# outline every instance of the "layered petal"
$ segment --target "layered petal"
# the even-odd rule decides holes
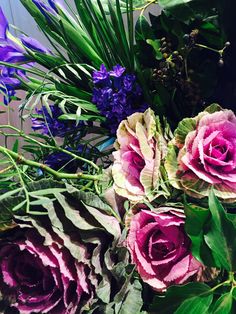
[[[171,285],[179,283],[183,283],[191,279],[192,276],[201,270],[202,266],[192,255],[190,249],[190,241],[185,232],[183,227],[184,221],[184,215],[178,212],[173,208],[158,208],[157,212],[153,211],[142,210],[132,218],[129,233],[127,239],[127,246],[131,254],[132,261],[136,266],[139,273],[143,281],[149,284],[154,290],[161,291],[165,291]]]

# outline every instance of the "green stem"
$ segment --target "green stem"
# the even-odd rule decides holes
[[[25,185],[24,181],[22,177],[21,172],[17,165],[17,163],[15,159],[11,154],[11,151],[5,148],[4,150],[4,154],[8,156],[8,157],[11,161],[17,172],[20,180],[21,185],[25,194],[26,208],[26,213],[29,213],[30,207],[30,201],[28,192]],[[0,148],[1,150],[1,146]],[[16,154],[15,152],[14,154]]]
[[[151,5],[156,3],[157,5],[157,0],[150,0],[147,4],[142,7],[134,9],[142,12],[139,14],[143,15],[145,10]]]
[[[92,167],[98,171],[99,171],[99,167],[94,163],[91,161],[77,155],[71,152],[66,150],[59,147],[52,146],[47,144],[45,144],[34,139],[27,135],[22,131],[12,126],[8,125],[1,125],[0,128],[7,128],[13,130],[17,132],[19,136],[31,141],[42,147],[56,151],[59,151],[67,154],[78,160],[79,160],[91,165]]]
[[[229,280],[225,281],[213,287],[210,291],[212,292],[213,292],[222,286],[226,285],[230,285],[232,283],[230,282],[232,281]],[[209,290],[208,292],[205,293],[209,293]]]
[[[83,174],[82,172],[74,173],[76,174],[62,173],[58,172],[51,168],[43,164],[30,160],[28,160],[24,157],[4,147],[0,146],[0,153],[2,153],[10,157],[14,160],[16,164],[22,164],[41,169],[52,175],[58,179],[85,179],[90,180],[97,181],[101,179],[101,175],[97,175]]]
[[[130,38],[129,37],[130,43],[130,52],[131,56],[135,55],[134,54],[134,26],[133,9],[133,0],[129,0],[130,20],[129,30],[129,34]],[[134,59],[132,58],[132,66],[134,69]]]
[[[202,44],[197,44],[196,42],[195,46],[198,47],[212,51],[217,53],[221,55],[222,57],[223,49],[222,50],[218,50],[204,45]]]
[[[45,77],[45,73],[44,72],[37,69],[38,70],[33,70],[30,68],[26,68],[22,66],[19,65],[6,62],[0,61],[0,65],[3,65],[10,68],[13,68],[25,71],[26,72],[27,72],[43,77]],[[52,77],[50,76],[46,77],[49,79],[52,79]]]

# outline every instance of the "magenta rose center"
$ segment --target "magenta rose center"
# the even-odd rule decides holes
[[[123,166],[124,167],[122,167],[124,171],[129,173],[136,178],[139,179],[140,175],[140,173],[144,167],[145,166],[145,162],[143,158],[137,152],[133,151],[127,151],[122,154]]]

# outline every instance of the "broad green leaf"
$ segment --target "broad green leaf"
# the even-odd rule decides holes
[[[193,204],[189,204],[185,202],[184,207],[186,218],[185,225],[185,229],[192,242],[191,249],[193,255],[200,261],[205,265],[214,266],[218,266],[217,261],[214,261],[211,250],[206,244],[204,240],[204,235],[205,225],[208,221],[210,214],[209,209],[197,206]]]
[[[210,291],[211,288],[207,285],[203,283],[195,282],[191,283],[189,283],[185,285],[173,286],[169,287],[167,291],[165,295],[166,296],[155,296],[152,305],[151,305],[149,310],[153,313],[164,314],[173,314],[176,309],[178,308],[181,303],[187,301],[187,300],[197,296],[201,296],[211,294]]]
[[[84,121],[88,121],[92,120],[93,121],[100,121],[104,122],[106,119],[107,118],[100,116],[92,115],[82,114],[84,115],[80,115],[79,120]],[[75,121],[79,118],[75,115],[77,114],[62,114],[59,118],[59,120],[75,120]]]
[[[213,308],[212,309],[212,314],[230,314],[231,312],[232,304],[233,300],[232,293],[230,292],[225,294],[224,294],[220,297],[219,298],[215,303]]]
[[[217,257],[223,268],[229,271],[236,271],[236,239],[235,237],[236,229],[232,221],[228,219],[225,211],[223,207],[219,201],[216,197],[212,189],[209,195],[209,208],[212,216],[209,227],[209,231],[207,233],[204,237],[207,244],[211,249]]]
[[[199,16],[203,19],[204,17],[213,15],[214,11],[212,10],[215,8],[216,2],[215,0],[207,0],[209,1],[201,0],[159,0],[159,2],[158,2],[162,8],[177,18],[182,21],[189,22],[187,21],[193,20],[198,16],[199,18]]]
[[[213,296],[214,295],[207,295],[205,296],[196,296],[186,300],[181,305],[174,313],[175,314],[186,314],[186,313],[190,314],[203,313],[207,313],[209,307],[212,302]]]
[[[139,40],[145,41],[149,39],[154,39],[155,37],[153,33],[153,31],[147,19],[144,15],[140,15],[136,23],[135,28],[135,37],[137,41],[141,41]]]
[[[184,208],[186,217],[185,228],[186,232],[189,234],[198,235],[202,230],[204,225],[208,219],[210,214],[209,209],[204,208],[193,204],[185,203],[185,207]]]

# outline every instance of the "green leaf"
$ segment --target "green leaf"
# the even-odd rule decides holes
[[[12,150],[13,152],[18,153],[19,145],[19,141],[20,140],[16,139],[13,145]]]
[[[153,31],[147,19],[144,15],[140,15],[136,23],[135,28],[135,37],[137,41],[142,40],[140,41],[145,41],[148,39],[155,39],[155,37],[153,33]]]
[[[129,290],[124,301],[123,300],[122,305],[120,309],[119,314],[136,314],[141,312],[141,309],[143,305],[142,294],[142,286],[139,280],[135,280],[133,284],[130,284]]]
[[[203,19],[205,17],[213,15],[214,11],[212,10],[215,8],[216,2],[215,0],[207,0],[209,1],[201,0],[159,0],[159,2],[158,2],[162,8],[173,15],[177,18],[182,21],[188,21],[196,19],[196,17]]]
[[[163,56],[160,50],[160,40],[155,40],[147,39],[146,42],[153,47],[154,50],[156,55],[156,59],[158,60],[162,60],[163,58]]]
[[[236,229],[232,221],[229,220],[223,207],[219,201],[214,194],[213,190],[211,190],[209,196],[209,207],[212,217],[210,223],[209,230],[204,237],[207,244],[211,249],[218,259],[220,263],[223,268],[229,271],[236,271],[236,239],[235,237]]]
[[[68,95],[70,95],[78,98],[82,100],[85,100],[90,101],[91,99],[91,94],[85,91],[78,89],[78,87],[76,87],[62,83],[62,82],[55,84],[57,90],[62,92]]]
[[[79,116],[79,117],[75,114],[63,114],[57,119],[62,120],[71,120],[78,121],[78,118],[80,119],[79,120],[84,121],[100,121],[104,122],[106,119],[106,118],[101,116],[91,115],[84,114]]]
[[[185,229],[192,242],[191,249],[193,255],[200,261],[205,265],[214,266],[218,266],[217,261],[215,262],[210,249],[206,244],[204,239],[205,225],[208,221],[210,214],[209,209],[197,206],[193,204],[189,204],[185,202],[184,207],[186,218],[185,225]]]
[[[231,312],[232,304],[233,300],[232,293],[225,293],[227,294],[223,294],[215,303],[213,308],[212,309],[212,314],[230,314]]]
[[[186,137],[189,133],[190,132],[196,129],[197,121],[196,117],[194,118],[186,118],[179,122],[178,126],[174,133],[174,134],[176,141],[177,145],[182,145],[185,143],[185,139]]]
[[[110,298],[111,284],[108,278],[104,276],[102,281],[100,283],[96,290],[96,293],[99,298],[106,304],[110,302]]]
[[[211,303],[212,303],[213,295],[210,295],[206,296],[198,296],[185,300],[177,310],[177,311],[174,312],[174,314],[186,314],[186,313],[190,314],[203,313],[207,313],[207,311]]]
[[[166,296],[155,296],[152,305],[151,305],[149,310],[154,313],[163,314],[173,314],[176,309],[178,308],[181,303],[186,301],[194,297],[199,296],[206,296],[212,292],[210,292],[211,288],[209,286],[203,283],[195,282],[191,283],[189,283],[185,285],[173,286],[170,287],[167,291],[165,295]]]

